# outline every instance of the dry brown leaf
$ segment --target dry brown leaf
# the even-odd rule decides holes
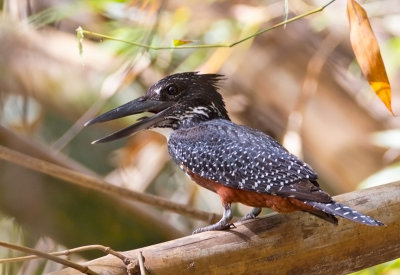
[[[366,12],[356,0],[348,0],[347,7],[347,14],[350,26],[350,40],[357,60],[362,72],[377,95],[386,106],[389,111],[393,114],[391,106],[391,90],[390,85],[381,55],[378,43],[372,29]]]

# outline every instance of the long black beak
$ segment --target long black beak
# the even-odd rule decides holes
[[[98,143],[102,143],[111,141],[119,139],[133,134],[141,130],[146,129],[161,121],[165,120],[164,114],[168,111],[168,107],[172,106],[173,102],[167,102],[154,100],[150,100],[144,97],[140,97],[105,113],[85,123],[85,127],[86,126],[96,123],[108,121],[127,116],[144,112],[151,112],[156,114],[152,116],[147,118],[142,119],[138,122],[119,131],[118,131],[100,139],[93,141],[92,144]]]

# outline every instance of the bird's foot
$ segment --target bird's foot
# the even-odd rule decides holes
[[[241,218],[238,220],[241,222],[252,219],[254,219],[261,213],[262,209],[257,207],[256,207],[251,210],[251,211]]]
[[[195,230],[192,234],[195,234],[207,231],[222,230],[226,230],[237,227],[234,224],[230,222],[232,220],[231,205],[232,204],[228,203],[224,205],[224,211],[223,216],[221,220],[214,224],[201,228]]]
[[[197,234],[202,232],[211,231],[221,231],[236,228],[236,227],[233,223],[223,224],[218,223],[204,227],[196,229],[192,234]]]

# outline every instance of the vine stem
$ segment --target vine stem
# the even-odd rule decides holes
[[[189,45],[165,46],[154,46],[132,41],[125,40],[102,34],[86,30],[79,26],[76,30],[78,39],[79,39],[80,50],[82,49],[81,42],[85,34],[88,35],[105,39],[110,40],[126,43],[135,46],[145,48],[151,50],[166,50],[189,49],[212,48],[229,48],[233,47],[250,39],[272,30],[296,21],[303,18],[308,16],[322,11],[336,0],[331,0],[326,4],[322,6],[302,14],[283,21],[279,23],[265,29],[259,31],[251,35],[232,43],[211,44]]]

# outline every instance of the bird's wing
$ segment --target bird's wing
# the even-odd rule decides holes
[[[233,188],[261,193],[274,194],[287,197],[292,197],[302,200],[308,200],[322,202],[331,202],[331,197],[320,189],[316,181],[317,175],[309,166],[290,153],[276,141],[264,133],[242,126],[237,125],[227,120],[212,120],[191,128],[176,130],[171,136],[168,143],[168,149],[171,156],[178,165],[182,164],[193,172],[203,177]]]

